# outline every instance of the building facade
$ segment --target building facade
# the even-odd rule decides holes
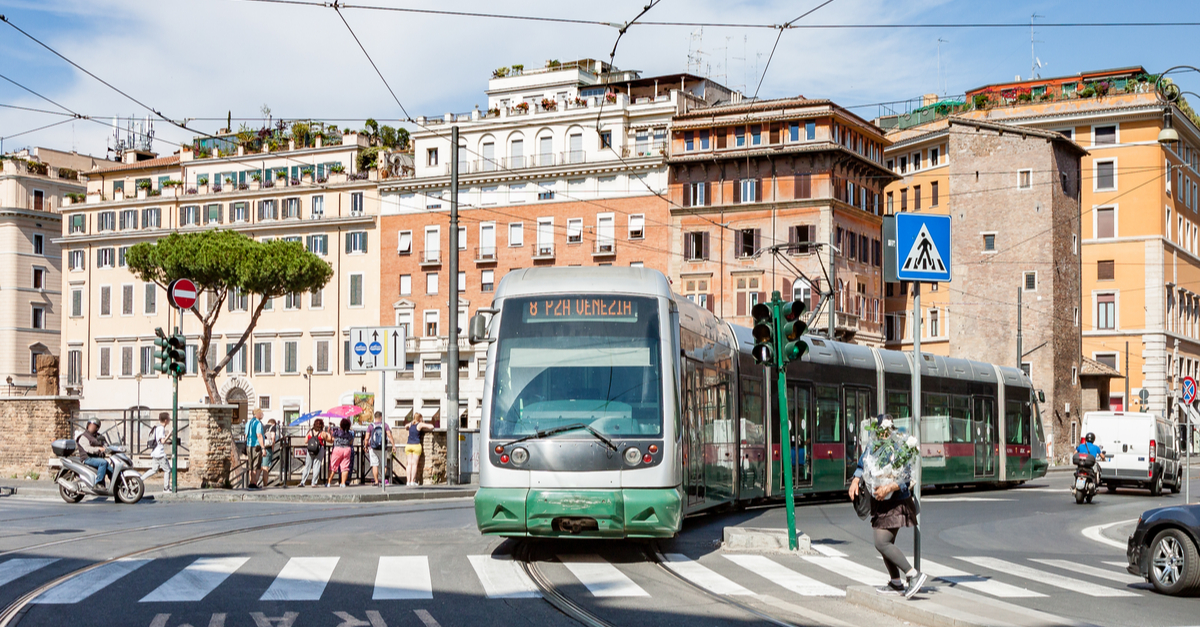
[[[831,102],[801,98],[728,104],[676,115],[669,160],[671,214],[681,233],[672,239],[671,276],[679,278],[678,291],[730,321],[749,326],[751,308],[778,290],[788,299],[804,299],[812,305],[810,332],[827,334],[832,306],[836,338],[877,346],[883,345],[881,217],[883,187],[895,176],[882,165],[888,141],[877,127]]]
[[[267,145],[234,146],[232,138],[219,146],[199,142],[170,157],[126,152],[124,163],[107,163],[87,173],[88,203],[64,209],[62,290],[69,296],[61,350],[83,366],[73,390],[82,394],[81,410],[120,409],[140,404],[153,408],[171,405],[170,379],[153,371],[154,329],[181,326],[188,343],[187,375],[180,380],[180,403],[213,401],[239,404],[242,413],[261,408],[267,417],[286,419],[313,409],[337,405],[355,390],[376,391],[379,378],[349,372],[349,328],[376,324],[379,301],[378,169],[357,170],[367,139],[357,134],[330,133],[301,141],[284,139]],[[208,229],[230,229],[259,240],[286,239],[300,242],[332,266],[334,274],[325,289],[273,299],[259,319],[251,337],[215,377],[221,399],[209,399],[196,362],[202,325],[190,312],[179,319],[161,287],[140,281],[125,267],[125,252],[136,243],[152,241],[173,232],[197,232]],[[208,361],[210,368],[229,353],[248,325],[259,298],[253,294],[231,293],[214,327]],[[214,305],[212,294],[203,294],[196,305],[203,311]]]

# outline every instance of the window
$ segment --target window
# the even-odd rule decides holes
[[[1107,160],[1105,161],[1097,161],[1094,163],[1095,173],[1095,190],[1113,190],[1117,189],[1116,176],[1116,160]]]
[[[761,145],[762,141],[761,132],[761,125],[755,125],[751,127],[751,145],[757,146]]]
[[[86,232],[86,215],[80,214],[71,215],[69,221],[69,232],[70,234]]]
[[[40,290],[45,289],[46,270],[43,268],[34,267],[32,271],[32,288]]]
[[[439,317],[439,311],[426,311],[424,314],[424,321],[425,337],[438,337]]]
[[[1032,187],[1031,178],[1032,172],[1030,169],[1018,170],[1018,189],[1031,189]]]
[[[494,291],[494,270],[483,270],[481,273],[481,291],[486,293]]]
[[[404,296],[411,295],[411,275],[407,274],[399,275],[398,289],[399,287],[399,295]]]
[[[816,125],[814,121],[808,121],[805,125],[805,139],[808,141],[812,141],[816,139]]]
[[[430,295],[434,295],[438,294],[439,283],[438,278],[438,273],[434,272],[432,273],[426,273],[426,293]]]
[[[510,223],[508,231],[508,241],[510,247],[519,247],[523,246],[523,223]]]
[[[227,309],[231,312],[244,312],[248,310],[249,304],[249,300],[248,293],[236,288],[229,291],[227,298]]]
[[[1112,330],[1117,328],[1116,323],[1115,294],[1111,293],[1099,294],[1096,297],[1096,308],[1097,314],[1096,329]]]
[[[935,166],[940,164],[939,148],[930,148],[929,155],[930,153],[929,162],[930,167]]]
[[[101,347],[99,351],[99,376],[103,378],[111,376],[111,347]]]
[[[155,315],[157,311],[157,286],[153,283],[144,283],[144,315]]]
[[[708,184],[704,182],[692,182],[684,184],[684,206],[702,206],[710,204],[707,193]]]
[[[937,207],[939,204],[939,184],[936,180],[930,183],[931,195],[931,200],[930,207]]]
[[[1113,145],[1117,143],[1117,126],[1107,126],[1093,127],[1093,145]]]
[[[693,131],[684,131],[684,147],[685,151],[691,151],[695,149],[695,144],[694,137],[695,135]]]
[[[1097,208],[1095,212],[1096,216],[1096,238],[1112,238],[1117,236],[1115,216],[1115,208],[1109,207]]]
[[[907,188],[900,190],[900,195],[901,203],[900,212],[908,212],[908,192]]]
[[[353,192],[350,196],[351,203],[350,210],[350,216],[362,216],[364,213],[364,192]]]
[[[84,270],[85,258],[85,251],[81,250],[74,250],[68,252],[68,266],[71,271]]]
[[[629,216],[629,239],[644,239],[644,229],[645,217],[641,214],[637,214]]]
[[[457,233],[457,244],[458,250],[463,251],[467,250],[467,227],[459,227]]]
[[[31,328],[36,329],[45,329],[45,309],[43,306],[33,305],[31,308]]]
[[[690,261],[696,261],[707,260],[709,257],[709,234],[706,232],[690,232],[684,234],[684,246],[685,258]]]
[[[311,202],[310,219],[320,219],[324,217],[324,197],[321,195],[316,195],[311,197]]]
[[[284,309],[287,310],[299,310],[301,307],[301,294],[296,292],[293,292],[285,294]]]
[[[746,145],[745,134],[745,127],[734,127],[735,147],[743,147]]]
[[[220,204],[209,204],[204,207],[204,224],[221,223],[223,220],[223,206]]]
[[[614,253],[614,236],[615,216],[611,213],[605,214],[597,214],[596,249],[596,253]]]
[[[346,233],[346,243],[345,252],[348,254],[365,254],[367,251],[367,232],[363,231],[356,231]]]
[[[101,248],[97,249],[97,257],[96,264],[98,268],[112,268],[115,264],[115,249],[110,247],[111,248]]]
[[[914,207],[914,211],[921,211],[921,187],[918,185],[913,188]]]
[[[462,293],[466,291],[467,281],[465,272],[458,272],[458,292]]]
[[[75,318],[82,317],[83,313],[83,290],[78,288],[71,289],[71,303],[70,316]]]
[[[318,340],[315,344],[316,359],[315,372],[326,373],[330,372],[329,347],[329,340]]]
[[[321,234],[323,235],[314,235],[306,236],[306,248],[308,252],[322,256],[328,256],[328,235]]]
[[[789,124],[788,135],[788,141],[793,142],[798,142],[800,138],[800,126],[798,122],[792,122]]]
[[[130,346],[121,346],[121,376],[126,377],[131,377],[134,373],[134,347]]]
[[[300,218],[300,198],[287,198],[283,200],[283,219],[296,219]]]
[[[584,161],[583,142],[583,137],[582,133],[574,133],[568,136],[569,147],[568,156],[569,163],[580,163]]]
[[[120,230],[137,230],[138,212],[136,209],[130,209],[120,211],[119,222]]]
[[[397,239],[397,255],[409,255],[412,251],[412,231],[399,231]]]
[[[760,277],[756,276],[747,277],[743,275],[735,280],[736,293],[736,315],[745,317],[755,304],[765,299],[765,294],[760,293]]]
[[[1102,260],[1097,262],[1097,280],[1113,280],[1115,277],[1115,260]]]
[[[793,246],[790,250],[796,253],[806,253],[810,251],[809,243],[813,241],[815,234],[815,227],[812,225],[797,225],[789,227],[789,244]]]
[[[921,166],[922,156],[920,152],[912,153],[912,168],[914,172],[920,170]]]
[[[743,179],[740,181],[741,203],[749,203],[758,201],[758,183],[757,179]]]
[[[888,215],[894,214],[894,201],[893,192],[890,191],[886,193],[886,210]]]
[[[272,372],[271,355],[272,344],[269,342],[259,342],[254,344],[254,349],[253,372],[256,374],[268,374]]]
[[[983,251],[996,251],[995,242],[996,234],[983,234]]]
[[[939,310],[930,310],[929,315],[929,337],[934,338],[939,337]]]
[[[583,218],[572,218],[567,220],[567,244],[577,244],[582,242]]]
[[[194,226],[200,224],[200,207],[197,205],[189,205],[180,208],[180,226]]]
[[[310,294],[310,309],[323,309],[323,289],[315,289]]]
[[[359,273],[352,273],[349,277],[349,290],[350,288],[349,303],[350,307],[363,307],[363,274]]]
[[[139,353],[139,373],[144,376],[148,376],[152,375],[154,371],[153,367],[154,363],[154,346],[141,346]]]
[[[1024,291],[1036,291],[1037,287],[1037,275],[1036,271],[1024,272]]]
[[[262,221],[273,220],[278,219],[278,211],[276,201],[272,199],[267,200],[259,200],[258,205],[257,220]]]
[[[739,257],[752,257],[759,248],[760,229],[741,229],[738,233],[737,252]]]
[[[284,373],[289,374],[296,374],[298,371],[298,343],[295,341],[286,341],[284,344],[285,353],[284,358]]]
[[[426,150],[427,162],[427,166],[438,166],[438,148],[429,148]]]
[[[1119,372],[1118,363],[1118,355],[1115,353],[1109,353],[1107,354],[1099,354],[1093,355],[1096,361],[1109,367]]]
[[[246,374],[246,370],[247,362],[246,357],[247,347],[243,344],[235,353],[234,350],[235,343],[226,343],[226,354],[231,355],[226,365],[226,374]]]
[[[115,230],[116,224],[116,215],[114,211],[102,211],[97,216],[97,230],[101,232]]]

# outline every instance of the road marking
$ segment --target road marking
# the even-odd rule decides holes
[[[836,549],[829,545],[821,544],[812,544],[811,548],[826,557],[846,557],[848,555]]]
[[[381,556],[379,559],[372,600],[428,599],[433,599],[431,576],[427,556]]]
[[[423,609],[418,609],[413,612],[426,627],[440,627],[440,624],[432,616],[429,612]]]
[[[84,600],[95,593],[148,563],[152,559],[122,559],[107,563],[87,572],[74,577],[42,594],[31,602],[35,604],[73,604]]]
[[[1101,525],[1097,525],[1085,528],[1081,532],[1084,537],[1116,548],[1122,549],[1123,551],[1127,549],[1127,543],[1122,542],[1108,538],[1103,536],[1102,532],[1111,527],[1131,522],[1135,522],[1136,518],[1127,520],[1119,521]]]
[[[985,557],[958,557],[958,559],[986,568],[994,570],[1017,577],[1021,577],[1056,587],[1094,597],[1136,597],[1141,595],[1129,591],[1111,588],[1033,568],[995,558]]]
[[[287,563],[266,591],[260,596],[260,601],[296,601],[319,600],[339,560],[339,557],[293,557]]]
[[[168,602],[201,601],[234,572],[248,561],[249,557],[206,557],[198,559],[141,599],[140,602]]]
[[[597,555],[574,555],[567,557],[561,556],[557,557],[595,597],[616,597],[649,596],[649,594],[615,567]]]
[[[874,586],[880,586],[887,582],[888,577],[885,572],[867,567],[851,561],[843,557],[828,557],[804,556],[803,560],[821,567],[827,570],[865,585]]]
[[[497,555],[470,555],[468,558],[488,598],[540,598],[541,594],[520,565],[509,556]]]
[[[1067,560],[1055,559],[1031,559],[1031,561],[1073,572],[1113,581],[1123,584],[1133,584],[1145,582],[1142,578],[1131,575],[1126,572],[1117,572],[1107,569],[1103,569]]]
[[[0,586],[7,584],[23,576],[33,572],[58,561],[58,558],[14,558],[0,564]]]
[[[931,501],[943,503],[952,502],[1009,502],[1015,499],[987,497],[978,497],[962,496],[960,497],[923,497],[922,501]]]
[[[783,566],[761,555],[725,555],[724,557],[738,565],[759,575],[801,596],[845,596],[845,590],[834,587],[799,573],[789,568]]]
[[[688,580],[716,594],[729,595],[753,595],[753,592],[682,554],[676,553],[669,553],[664,555],[665,560],[664,566]]]
[[[1002,598],[1027,598],[1046,597],[1047,595],[976,575],[937,563],[931,561],[923,557],[921,561],[922,570],[931,576],[951,584]]]
[[[1127,561],[1105,561],[1101,563],[1108,565],[1119,567],[1123,572],[1129,565]]]

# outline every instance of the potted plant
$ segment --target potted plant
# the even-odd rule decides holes
[[[207,194],[207,187],[209,183],[209,177],[205,175],[201,175],[197,177],[197,187],[206,192]]]
[[[137,199],[143,199],[147,198],[149,192],[152,186],[151,182],[148,180],[142,180],[137,183]]]
[[[510,67],[512,75],[519,75],[523,74],[523,68],[524,68],[523,64],[514,64]]]
[[[521,102],[514,106],[515,110],[520,113],[527,113],[529,109],[529,104],[526,102]]]
[[[314,177],[314,170],[310,167],[304,167],[301,172],[301,181],[305,184],[312,184]]]
[[[502,67],[494,70],[492,78],[502,78],[508,76],[509,71],[509,67]]]
[[[277,184],[281,186],[286,186],[288,177],[286,171],[281,170],[276,172],[276,176]]]
[[[557,101],[546,98],[543,98],[540,104],[543,110],[548,111],[552,111],[556,110],[557,106]]]
[[[605,95],[605,100],[610,104],[615,104],[617,100],[616,94],[612,92],[607,92]]]

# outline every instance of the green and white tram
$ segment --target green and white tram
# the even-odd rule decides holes
[[[661,272],[639,268],[570,268],[523,269],[506,275],[498,287],[490,321],[472,319],[472,341],[489,341],[480,440],[480,486],[474,502],[480,532],[505,536],[621,538],[670,537],[678,532],[685,515],[723,506],[783,498],[778,411],[768,400],[768,370],[752,361],[750,329],[728,324],[674,292]],[[925,484],[1010,484],[1045,475],[1047,463],[1037,403],[1029,379],[1018,369],[923,354],[922,452]],[[796,495],[844,491],[856,465],[862,423],[879,413],[891,413],[904,428],[910,414],[911,354],[869,348],[805,336],[810,349],[803,360],[788,365],[788,418],[791,424]]]

